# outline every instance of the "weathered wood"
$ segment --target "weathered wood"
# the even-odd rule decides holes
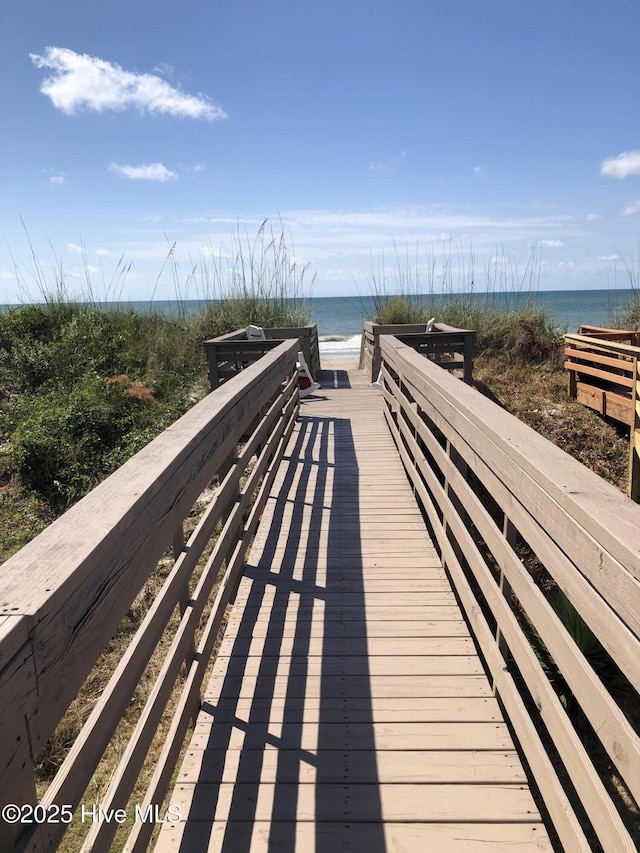
[[[183,801],[177,788],[171,796],[183,802],[190,821],[210,823],[213,816],[235,828],[240,815],[251,821],[271,818],[274,833],[284,816],[267,804],[275,800],[293,804],[298,828],[307,820],[341,819],[330,799],[359,798],[359,785],[366,784],[370,804],[349,819],[385,822],[395,817],[405,821],[444,820],[456,814],[458,796],[466,799],[460,810],[479,808],[488,824],[497,817],[483,804],[479,787],[490,782],[497,800],[506,789],[504,821],[521,821],[516,800],[527,801],[527,822],[535,811],[509,734],[423,523],[414,523],[416,505],[397,456],[384,451],[391,444],[375,392],[357,386],[355,377],[347,399],[340,398],[304,405],[302,419],[287,454],[289,460],[276,477],[214,667],[178,783],[190,781]],[[446,783],[449,802],[442,814],[424,804],[440,782]],[[319,806],[312,813],[294,807],[305,798]],[[254,810],[255,796],[243,797],[249,787],[266,800]],[[162,830],[158,849],[163,849],[175,827]],[[341,832],[338,850],[348,843],[349,833]],[[478,826],[477,839],[493,837]],[[287,850],[303,850],[290,838]]]
[[[536,552],[636,687],[640,685],[637,559],[637,533],[631,537],[631,507],[623,497],[602,486],[597,478],[510,417],[463,388],[455,387],[447,376],[420,362],[411,351],[392,340],[383,344],[388,424],[438,539],[443,556],[496,681],[499,694],[518,733],[551,814],[567,849],[589,849],[574,816],[567,809],[567,800],[505,666],[502,651],[509,651],[525,680],[605,850],[633,850],[634,845],[587,754],[496,581],[496,577],[469,532],[467,517],[488,549],[570,685],[574,695],[635,796],[640,792],[640,742],[617,704],[571,640],[501,530],[485,508],[483,494],[488,493]],[[601,530],[602,512],[587,514],[585,504],[590,504],[587,485],[609,504],[617,503],[615,539]],[[486,489],[479,497],[442,448],[442,433]],[[470,589],[464,567],[473,573],[486,606],[497,620],[500,632],[497,643],[477,604],[477,593]],[[602,558],[598,572],[587,555],[596,538]],[[410,390],[412,403],[401,393],[400,382]],[[601,568],[607,564],[606,581]],[[435,424],[436,436],[427,424]],[[428,463],[422,448],[430,454]]]
[[[232,599],[244,561],[246,547],[243,539],[235,545],[234,553],[227,562],[227,568],[214,602],[178,704],[163,748],[142,803],[143,809],[163,801],[178,759],[188,725],[192,716],[194,703],[200,704],[200,688],[225,616],[227,606]],[[282,413],[288,418],[282,431],[273,433],[262,449],[262,457],[269,460],[269,466],[244,528],[244,535],[248,541],[256,528],[293,428],[295,415],[291,415],[286,406]],[[145,851],[154,826],[140,822],[134,825],[127,842],[127,851]],[[258,481],[264,473],[259,463],[250,475]],[[245,487],[248,492],[254,488],[248,482]]]
[[[376,765],[372,766],[365,751],[354,751],[349,763],[349,779],[355,783],[374,784],[379,782],[385,784],[452,784],[469,783],[526,784],[526,778],[516,752],[512,751],[445,749],[441,745],[432,750],[417,750],[406,749],[380,750],[376,757]],[[242,766],[242,749],[212,750],[191,745],[181,769],[180,780],[181,784],[214,783],[219,779],[221,783],[250,782],[255,780],[255,769]],[[314,783],[319,775],[315,767],[300,761],[277,761],[282,749],[278,746],[267,744],[263,748],[260,782],[272,783],[276,781],[279,763],[281,781],[288,783]],[[332,761],[319,772],[324,783],[341,784],[345,780],[342,762]],[[204,741],[204,734],[198,737]]]
[[[456,796],[453,800],[451,786],[434,784],[429,786],[429,796],[425,798],[425,788],[421,785],[377,785],[377,797],[372,797],[371,786],[354,784],[336,785],[310,785],[292,786],[285,783],[278,786],[280,795],[285,800],[296,804],[295,818],[300,822],[341,820],[370,823],[380,821],[379,806],[388,821],[415,821],[416,812],[420,814],[423,822],[459,822],[514,823],[531,821],[531,795],[521,785],[456,785]],[[213,819],[225,819],[229,815],[233,799],[235,818],[241,820],[272,820],[272,805],[275,794],[274,785],[261,784],[256,802],[255,784],[237,783],[233,785],[222,784],[215,793],[213,787],[204,783],[199,786],[202,796],[194,797],[194,786],[178,784],[173,794],[174,800],[193,821],[212,820],[210,803],[217,803]]]
[[[3,758],[0,788],[1,802],[12,802],[19,796],[32,801],[33,782],[27,780],[37,756],[125,612],[197,498],[254,417],[254,411],[278,395],[296,404],[295,346],[283,343],[235,382],[202,401],[4,565],[0,581],[1,630],[0,643],[0,687],[4,697],[0,713],[0,752]],[[46,793],[43,805],[64,795],[64,802],[76,802],[122,712],[168,616],[183,595],[185,579],[198,554],[182,551],[167,586],[174,601],[160,599],[148,623],[149,636],[137,639],[125,665],[128,676],[119,683],[113,682],[99,706],[101,718],[78,742],[76,772],[65,770]],[[29,850],[40,849],[37,844],[54,843],[64,826],[50,824],[30,840]],[[28,744],[28,760],[23,747],[16,750],[11,743]],[[193,640],[190,636],[181,649],[182,657]],[[289,376],[290,380],[283,396],[282,381]],[[20,782],[23,765],[26,769],[25,784]]]
[[[218,853],[228,848],[230,840],[240,849],[255,853],[289,853],[293,851],[334,851],[342,853],[352,850],[386,850],[407,853],[424,853],[431,850],[440,853],[482,853],[491,851],[515,849],[520,853],[550,853],[553,849],[540,823],[534,822],[513,824],[433,823],[372,823],[336,822],[326,823],[315,821],[293,823],[284,821],[273,823],[266,821],[195,822],[187,827],[177,824],[167,829],[161,849],[167,853],[176,853],[188,849]]]
[[[382,324],[365,322],[363,328],[360,362],[360,368],[364,369],[372,382],[377,380],[382,361],[380,347],[382,336],[392,335],[401,337],[404,342],[427,357],[431,358],[446,354],[447,360],[438,359],[438,365],[448,370],[462,369],[462,379],[467,384],[472,384],[473,368],[473,355],[475,343],[475,331],[458,329],[443,323],[434,324],[432,331],[426,334],[426,324]],[[462,359],[450,361],[451,355],[461,355]]]
[[[248,339],[246,329],[239,330],[205,341],[204,347],[209,366],[210,388],[214,390],[249,365],[263,356],[284,340],[297,340],[297,351],[302,351],[306,362],[312,374],[315,375],[320,369],[320,363],[317,324],[310,324],[302,327],[264,328],[265,340]]]
[[[635,362],[635,369],[634,376],[635,380],[632,393],[632,417],[630,425],[629,475],[628,482],[628,494],[630,498],[636,502],[640,502],[640,359]]]

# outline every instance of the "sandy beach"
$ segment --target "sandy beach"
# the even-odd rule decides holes
[[[351,355],[343,355],[338,357],[328,356],[325,354],[321,354],[321,369],[326,370],[351,370],[358,369],[359,363],[359,355],[355,354]]]

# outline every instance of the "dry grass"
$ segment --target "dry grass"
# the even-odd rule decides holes
[[[568,400],[567,374],[563,367],[560,348],[555,357],[541,364],[514,365],[503,357],[481,355],[475,363],[474,376],[478,389],[604,479],[626,493],[628,474],[629,427],[604,417],[579,403]],[[635,842],[640,845],[640,810],[579,707],[573,705],[568,712],[605,786],[616,803],[622,819]],[[640,732],[640,706],[636,692],[611,662],[610,671],[611,689],[625,716],[636,732]],[[545,595],[553,601],[557,596],[557,585],[527,546],[521,548],[520,556]],[[597,838],[588,830],[593,849],[600,849]]]
[[[168,550],[135,599],[111,640],[50,739],[36,766],[39,799],[43,795],[68,753],[151,606],[157,597],[174,564],[173,554]],[[87,808],[102,801],[133,731],[156,682],[159,673],[180,623],[180,611],[177,605],[106,750],[81,801]],[[186,671],[184,666],[172,693],[126,810],[129,819],[118,829],[110,850],[122,850],[133,824],[135,806],[142,803],[152,774],[166,739],[185,679]],[[59,848],[62,853],[77,853],[91,827],[90,821],[82,824],[78,808]],[[184,524],[185,540],[192,533],[205,510],[216,494],[218,482],[216,477],[202,494]],[[217,540],[221,526],[219,522],[189,581],[189,590],[192,594]],[[194,642],[197,647],[225,570],[223,564],[204,610]],[[207,683],[226,624],[225,618],[203,682]],[[187,738],[174,771],[174,779],[169,787],[171,791],[188,742]]]
[[[558,349],[557,356],[540,364],[515,363],[503,356],[485,354],[477,357],[474,374],[478,387],[499,404],[623,491],[626,490],[628,434],[627,428],[605,420],[591,410],[568,400],[566,376]],[[167,553],[133,603],[121,624],[116,635],[103,654],[56,731],[38,765],[39,793],[43,793],[67,753],[130,641],[160,589],[173,564],[172,554]],[[137,688],[83,799],[87,805],[100,802],[155,681],[167,650],[179,623],[177,607],[169,625]],[[169,728],[171,707],[176,702],[182,679],[179,680],[142,774],[130,799],[131,804],[141,803],[149,779]],[[80,847],[89,827],[75,818],[60,848],[63,853],[75,853]],[[214,481],[185,524],[186,536],[195,527],[199,515],[217,487]],[[624,786],[616,784],[611,766],[602,766],[602,773],[625,799]],[[125,825],[117,834],[112,850],[121,850],[130,827]],[[213,539],[190,583],[192,591],[214,543]],[[637,809],[632,802],[628,807],[629,822],[634,827],[640,822]],[[0,500],[10,500],[11,492],[0,492]],[[128,377],[118,376],[119,381],[129,381]],[[201,625],[209,614],[205,611]],[[16,504],[16,513],[23,510]]]
[[[603,417],[581,404],[567,399],[567,374],[562,365],[561,344],[553,358],[542,363],[514,364],[500,356],[482,355],[476,361],[474,367],[474,379],[476,387],[508,411],[603,478],[625,492],[627,487],[629,434],[628,427]]]

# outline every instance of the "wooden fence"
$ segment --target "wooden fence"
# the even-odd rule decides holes
[[[596,327],[581,326],[578,334],[565,334],[565,367],[568,372],[568,390],[570,398],[616,420],[632,426],[634,418],[636,387],[637,362],[640,357],[640,346],[630,343],[640,337],[640,333],[603,329]]]
[[[630,427],[628,494],[634,501],[640,501],[640,332],[615,330],[584,325],[579,327],[578,334],[565,334],[565,367],[568,372],[568,393],[570,398]]]
[[[210,388],[214,390],[278,345],[283,340],[297,339],[299,343],[298,350],[302,351],[306,362],[313,376],[319,371],[320,363],[317,324],[310,324],[304,327],[264,328],[266,340],[248,340],[245,328],[205,341],[204,345],[209,367]]]
[[[420,353],[447,370],[461,370],[464,383],[472,385],[473,367],[473,353],[475,341],[475,331],[458,329],[443,323],[434,324],[432,331],[427,334],[425,324],[406,324],[388,325],[366,322],[363,328],[360,362],[360,368],[365,370],[373,382],[377,379],[381,364],[380,340],[383,335],[394,335]]]
[[[144,797],[138,800],[142,814],[163,802],[189,723],[199,709],[201,684],[229,602],[233,599],[245,555],[298,411],[296,360],[298,341],[283,342],[217,392],[210,394],[0,568],[0,804],[17,803],[25,817],[39,800],[37,816],[48,815],[49,822],[0,823],[0,850],[42,851],[54,849],[65,831],[69,809],[78,806],[154,652],[167,647],[151,692],[100,805],[107,815],[125,807],[143,767],[147,768],[147,754],[174,687],[179,693],[157,763]],[[34,770],[38,757],[141,589],[173,542],[174,560],[166,579],[63,763],[42,797],[37,798]],[[183,522],[199,497],[217,474],[220,486],[185,544]],[[94,821],[82,850],[109,851],[118,821]],[[154,821],[139,820],[132,829],[127,850],[146,850]],[[241,450],[236,443],[260,412],[259,422]],[[220,530],[210,555],[201,559],[216,530]],[[181,615],[177,629],[167,627],[178,607]]]
[[[616,806],[616,794],[603,781],[597,768],[611,769],[626,784],[627,795],[640,804],[640,744],[637,713],[640,684],[640,508],[621,493],[473,389],[466,387],[394,337],[381,338],[385,415],[432,532],[494,682],[496,692],[515,731],[562,844],[570,852],[594,849],[596,835],[605,851],[616,853],[637,849]],[[581,619],[573,618],[579,629],[572,636],[551,601],[550,588],[561,589]],[[595,639],[589,654],[587,625]],[[620,683],[614,690],[607,677]],[[637,717],[628,719],[625,708]]]

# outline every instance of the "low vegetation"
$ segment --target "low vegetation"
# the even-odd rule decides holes
[[[7,514],[6,524],[0,524],[0,562],[24,544],[55,516],[69,507],[177,418],[209,389],[202,341],[254,323],[263,326],[298,326],[309,322],[305,302],[305,272],[290,258],[284,235],[267,234],[264,222],[253,240],[237,237],[235,246],[224,256],[232,258],[224,270],[212,260],[200,270],[208,293],[213,294],[196,314],[189,312],[185,301],[171,317],[155,309],[143,313],[116,303],[101,307],[93,302],[67,299],[62,280],[43,293],[42,303],[19,305],[0,313],[0,522]],[[174,281],[178,281],[179,271],[173,267]],[[174,263],[171,250],[166,263]]]
[[[239,244],[226,273],[213,262],[203,270],[201,284],[214,299],[200,313],[166,316],[157,310],[142,314],[125,307],[101,308],[94,304],[47,296],[40,305],[22,305],[0,314],[0,563],[8,557],[179,416],[208,390],[202,340],[254,323],[263,326],[298,326],[308,322],[303,285],[306,271],[290,260],[284,238],[266,234],[264,223],[255,240]],[[514,299],[508,308],[491,299],[452,296],[437,302],[412,295],[378,293],[375,303],[378,323],[426,323],[432,316],[453,326],[477,330],[474,378],[480,390],[619,488],[626,488],[628,431],[567,398],[561,336],[549,316],[537,303]],[[133,604],[119,632],[52,739],[37,769],[41,787],[53,776],[132,633],[136,630],[172,559],[169,554]],[[96,802],[106,785],[114,759],[107,754],[90,794]],[[616,325],[630,329],[640,325],[640,297],[631,303],[628,315],[616,318]],[[150,674],[132,700],[132,715],[150,689],[156,662],[151,661]],[[77,849],[77,836],[72,836],[64,850]]]
[[[253,323],[264,327],[302,325],[309,321],[305,303],[305,270],[291,260],[283,237],[267,233],[264,222],[255,239],[237,237],[234,251],[225,253],[225,271],[212,260],[199,270],[208,293],[197,313],[190,313],[187,301],[179,302],[178,311],[170,316],[153,307],[144,313],[119,304],[97,305],[89,296],[79,301],[68,297],[62,279],[48,292],[40,275],[42,302],[12,307],[0,313],[0,563],[9,557],[209,391],[203,341]],[[38,790],[41,795],[59,768],[124,651],[144,617],[173,562],[171,552],[166,554],[134,601],[120,627],[41,754],[36,767]],[[87,802],[99,801],[162,664],[162,647],[152,658],[86,794]],[[79,849],[84,828],[73,823],[60,848],[65,853]],[[197,505],[185,528],[187,535],[196,523],[205,503]],[[180,275],[170,250],[166,260],[177,284]],[[169,640],[179,621],[175,613],[166,633]],[[204,559],[190,582],[195,584]],[[213,483],[203,496],[211,499]]]

